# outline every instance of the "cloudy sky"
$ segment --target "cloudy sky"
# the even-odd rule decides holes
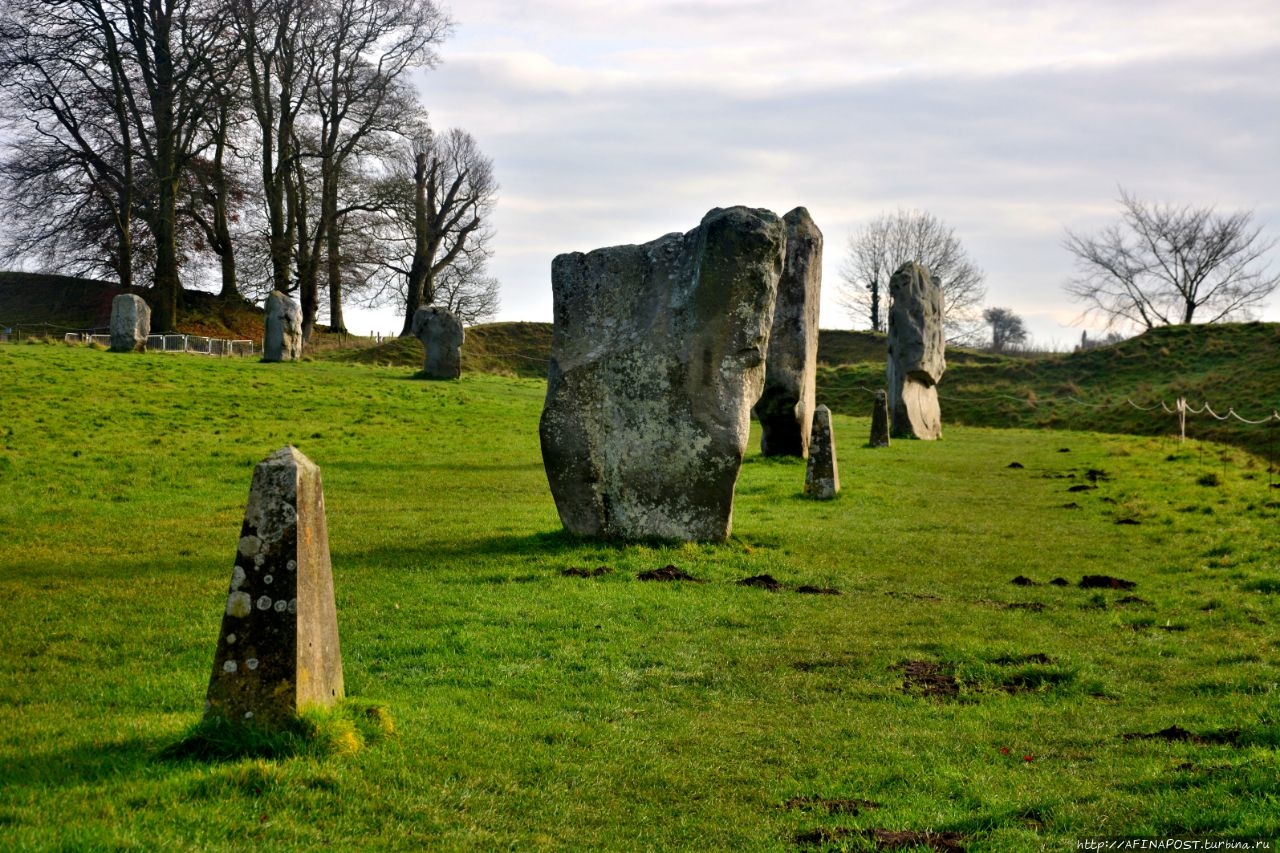
[[[501,187],[493,270],[504,284],[501,319],[551,320],[550,263],[555,254],[647,240],[694,227],[708,209],[739,204],[784,211],[806,205],[825,234],[823,327],[859,327],[837,303],[838,269],[853,227],[897,207],[926,209],[949,224],[987,275],[988,304],[1011,308],[1024,317],[1037,343],[1067,347],[1080,338],[1079,308],[1061,293],[1073,263],[1061,244],[1065,226],[1088,232],[1116,218],[1119,184],[1145,199],[1252,210],[1269,233],[1280,235],[1280,13],[1276,0],[1079,0],[1033,3],[1016,0],[794,0],[784,3],[743,0],[540,0],[469,0],[452,5],[457,30],[442,49],[443,64],[418,78],[436,127],[464,127],[493,159]],[[399,330],[390,313],[360,316],[352,323]],[[1262,316],[1280,321],[1280,297]]]

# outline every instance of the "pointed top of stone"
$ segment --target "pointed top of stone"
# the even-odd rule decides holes
[[[302,468],[316,468],[315,463],[293,445],[286,445],[267,456],[260,464],[273,466],[292,465]]]

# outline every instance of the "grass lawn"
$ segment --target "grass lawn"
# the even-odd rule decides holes
[[[867,449],[868,418],[835,418],[843,494],[828,504],[802,498],[804,464],[748,455],[738,486],[733,539],[727,545],[611,545],[563,535],[541,466],[537,434],[543,382],[473,374],[451,384],[413,380],[411,369],[329,361],[277,365],[176,355],[123,355],[58,345],[0,346],[0,747],[0,850],[491,850],[870,850],[900,837],[975,850],[1065,849],[1083,835],[1280,836],[1280,481],[1259,458],[1215,444],[1061,431],[944,427],[944,441]],[[322,467],[348,696],[387,711],[396,734],[336,754],[212,761],[163,757],[200,718],[253,464],[290,442]],[[704,582],[644,582],[636,574],[670,563]],[[1133,588],[1081,588],[1086,574],[1132,582]],[[781,584],[776,592],[735,582],[765,573]],[[612,571],[588,578],[561,572],[603,566]],[[842,594],[803,594],[804,585]]]

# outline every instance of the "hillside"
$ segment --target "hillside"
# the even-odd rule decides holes
[[[940,387],[944,423],[980,426],[1064,429],[1151,435],[1177,434],[1177,418],[1162,411],[1160,402],[1172,407],[1180,395],[1197,408],[1207,401],[1220,414],[1231,408],[1250,420],[1261,419],[1280,408],[1280,324],[1249,323],[1162,328],[1107,348],[1031,359],[953,348],[947,354],[948,370]],[[21,273],[0,273],[0,326],[24,326],[33,332],[59,336],[65,331],[106,327],[116,287],[98,281]],[[840,414],[868,415],[873,391],[883,386],[886,343],[883,334],[860,331],[822,330],[819,345],[818,399]],[[551,323],[507,322],[469,327],[463,350],[463,370],[529,378],[545,378],[551,343]],[[228,303],[209,293],[186,291],[179,309],[179,328],[186,333],[261,339],[262,311],[244,300]],[[1201,414],[1188,417],[1187,436],[1235,444],[1280,461],[1280,423],[1251,425]],[[342,344],[327,340],[312,351],[315,358],[419,368],[422,346],[411,337],[363,347],[355,337]]]

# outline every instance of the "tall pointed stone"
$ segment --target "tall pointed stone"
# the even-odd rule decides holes
[[[667,235],[649,243],[560,255],[553,262],[554,328],[547,394],[539,429],[544,465],[562,523],[573,534],[624,539],[725,540],[731,529],[733,495],[749,435],[751,409],[760,396],[764,379],[764,361],[787,240],[781,219],[769,211],[738,207],[711,210],[694,231]]]
[[[943,324],[943,304],[941,290],[924,266],[908,261],[891,276],[889,287],[892,303],[889,314],[887,381],[892,435],[899,437],[912,437],[927,440],[937,439],[941,434],[941,419],[936,386],[945,371],[945,338]]]
[[[805,494],[813,499],[826,500],[834,498],[840,489],[836,451],[830,411],[824,404],[816,408],[813,418],[805,485]]]
[[[264,307],[265,317],[265,332],[263,346],[263,361],[268,362],[293,361],[301,358],[302,344],[302,312],[297,302],[280,291],[273,291],[266,299]]]
[[[345,695],[320,469],[291,445],[273,453],[255,468],[241,532],[207,696],[205,717],[274,728],[292,719],[305,706],[330,706]]]
[[[144,346],[150,333],[150,308],[141,297],[133,294],[120,294],[113,298],[110,320],[110,350],[117,352],[132,352]]]
[[[764,388],[754,411],[762,426],[761,451],[765,456],[807,456],[814,408],[819,322],[823,236],[805,208],[799,207],[786,214],[787,246],[769,340]]]

